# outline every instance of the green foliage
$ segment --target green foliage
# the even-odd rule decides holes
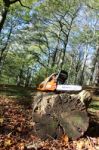
[[[42,68],[44,67],[41,68],[37,71],[33,77],[32,84],[33,86],[37,86],[38,85],[43,81],[49,76],[53,73],[55,72],[59,72],[58,71],[57,69],[53,67],[54,68]]]
[[[88,59],[93,57],[93,54],[98,43],[99,34],[98,31],[98,20],[99,16],[97,11],[98,5],[98,0],[93,1],[93,0],[89,1],[71,0],[68,1],[64,0],[48,0],[44,1],[30,0],[22,0],[22,5],[18,2],[17,2],[10,6],[7,16],[6,20],[5,25],[0,35],[0,39],[1,43],[0,48],[1,49],[5,47],[8,35],[9,30],[12,25],[12,31],[10,39],[5,49],[1,65],[1,83],[17,84],[18,77],[21,75],[20,79],[21,85],[25,86],[26,82],[34,86],[38,84],[42,81],[48,76],[52,73],[63,69],[69,72],[69,76],[68,83],[78,83],[82,74],[82,69],[84,73],[84,83],[86,83],[90,75],[90,70],[89,66],[93,63]],[[3,5],[3,1],[0,1],[0,9]],[[88,56],[86,56],[86,52],[88,52]],[[61,68],[61,66],[63,60],[63,64]]]

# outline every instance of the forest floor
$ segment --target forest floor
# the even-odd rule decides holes
[[[69,141],[68,137],[62,138],[58,140],[54,139],[51,138],[51,139],[44,141],[42,141],[39,137],[35,136],[34,135],[34,123],[32,120],[32,100],[31,93],[34,92],[30,89],[29,89],[17,88],[13,86],[9,87],[11,88],[3,87],[0,90],[0,150],[99,150],[99,133],[96,138],[94,134],[94,136],[91,136],[91,134],[87,134],[83,137],[74,141]]]

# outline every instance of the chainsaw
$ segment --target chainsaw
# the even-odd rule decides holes
[[[63,92],[68,91],[81,91],[82,90],[82,86],[78,85],[71,85],[65,84],[65,80],[66,81],[68,77],[68,73],[66,71],[62,70],[57,73],[54,73],[52,74],[48,77],[42,82],[41,82],[37,88],[37,90],[44,91],[52,91],[50,92],[57,91]]]

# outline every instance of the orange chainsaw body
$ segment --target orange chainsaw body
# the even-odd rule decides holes
[[[64,84],[64,83],[68,76],[68,73],[65,71],[62,70],[58,73],[54,73],[52,74],[41,83],[39,85],[37,88],[37,90],[44,91],[55,91],[57,87],[57,86],[59,83]]]
[[[41,91],[55,91],[56,89],[57,83],[54,75],[52,74],[53,75],[47,78],[41,83],[39,85],[37,89]]]

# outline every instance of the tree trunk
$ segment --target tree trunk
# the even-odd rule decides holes
[[[1,14],[0,27],[0,34],[1,32],[1,31],[4,25],[7,15],[7,14],[9,10],[10,6],[17,2],[20,2],[21,5],[21,6],[25,7],[27,6],[24,6],[21,2],[22,1],[16,0],[10,0],[12,1],[8,0],[3,0],[4,9],[2,10]]]
[[[90,81],[91,85],[94,81],[94,75],[96,67],[97,62],[99,65],[99,46],[97,46],[95,55],[93,59],[93,65],[91,69],[91,74]]]
[[[36,134],[42,138],[46,138],[49,136],[51,136],[55,138],[61,137],[62,134],[67,134],[69,138],[74,139],[75,139],[83,135],[87,129],[89,125],[89,118],[86,110],[90,101],[91,97],[90,93],[85,91],[80,92],[82,93],[76,94],[66,94],[68,93],[61,94],[57,94],[49,93],[51,94],[43,93],[37,93],[40,94],[34,97],[33,110],[33,120],[35,123],[35,130]]]
[[[56,63],[56,59],[59,48],[60,39],[61,33],[61,28],[59,32],[57,44],[53,54],[52,61],[52,67],[54,67]]]
[[[4,2],[4,10],[2,12],[0,23],[0,34],[1,32],[1,31],[5,22],[7,15],[7,14],[9,10],[10,4],[9,0],[8,1],[6,0],[2,1]]]
[[[25,82],[25,87],[28,87],[30,85],[31,73],[31,69],[29,67],[27,71],[27,76]]]
[[[22,84],[23,76],[23,70],[21,68],[17,79],[17,86],[20,86]]]
[[[97,78],[96,83],[97,81],[97,86],[99,86],[99,63],[98,66]]]
[[[99,124],[99,87],[97,87],[95,91],[96,92],[93,92],[92,100],[88,108],[88,110],[87,110],[90,118],[90,122],[93,122]]]
[[[4,23],[5,22],[8,11],[8,8],[5,8],[4,13],[3,11],[2,17],[0,21],[0,34],[3,27]]]
[[[84,75],[86,64],[87,59],[88,55],[88,47],[86,47],[84,54],[84,59],[81,69],[79,83],[81,85],[83,85],[84,79]]]
[[[90,105],[90,107],[88,109],[88,113],[90,117],[90,122],[93,122],[99,124],[99,101],[93,101]]]
[[[97,86],[99,86],[99,59],[97,63],[96,71],[95,84]]]

